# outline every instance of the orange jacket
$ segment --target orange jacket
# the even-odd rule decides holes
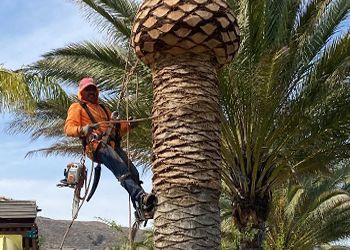
[[[68,114],[66,119],[64,128],[64,132],[67,136],[76,137],[81,137],[80,131],[83,126],[87,125],[92,123],[89,116],[80,103],[73,103],[68,110]],[[79,90],[78,95],[79,100],[86,103],[88,108],[93,116],[97,122],[106,121],[110,120],[111,111],[107,108],[108,117],[104,110],[99,104],[95,104],[87,102],[81,99],[81,95]],[[96,150],[97,146],[98,146],[99,142],[95,142],[93,143],[89,143],[86,148],[86,152],[89,157],[92,158],[92,151]],[[128,132],[130,128],[130,124],[126,122],[120,123],[120,136],[122,136]],[[94,132],[101,135],[108,130],[108,124],[101,124],[98,129],[94,130]],[[110,145],[114,147],[114,141],[110,141]],[[112,136],[115,135],[115,131],[112,131]]]

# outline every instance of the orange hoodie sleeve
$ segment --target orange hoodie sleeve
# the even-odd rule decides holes
[[[80,135],[80,130],[82,125],[81,122],[81,107],[79,103],[73,103],[70,107],[68,111],[67,120],[66,118],[64,129],[64,133],[68,136],[75,137],[79,137]]]
[[[126,122],[122,122],[120,125],[120,136],[122,136],[126,134],[131,128],[131,127],[130,123]]]

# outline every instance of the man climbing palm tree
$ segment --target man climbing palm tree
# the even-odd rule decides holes
[[[131,198],[133,205],[137,212],[140,220],[149,219],[153,217],[154,207],[156,200],[154,194],[148,194],[142,189],[139,174],[136,168],[128,158],[126,154],[122,149],[120,143],[121,137],[134,127],[131,123],[127,122],[118,123],[112,130],[109,130],[109,123],[111,115],[111,111],[99,103],[98,97],[99,91],[95,81],[91,78],[83,78],[79,84],[78,98],[79,102],[74,103],[70,106],[64,128],[65,134],[69,136],[81,138],[86,153],[90,159],[96,162],[104,164],[115,176],[120,182],[123,187],[127,190]]]

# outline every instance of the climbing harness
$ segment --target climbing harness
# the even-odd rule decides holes
[[[100,178],[101,174],[101,164],[97,163],[96,167],[94,169],[94,174],[93,183],[90,191],[87,198],[87,202],[89,202],[96,190],[99,183]],[[85,153],[85,148],[88,143],[86,140],[90,141],[97,140],[101,139],[98,134],[92,133],[91,134],[88,138],[82,138],[83,145],[84,151]],[[79,104],[80,102],[81,107],[85,110],[89,117],[92,123],[96,123],[96,121],[94,117],[88,107],[86,103],[80,101]],[[107,120],[109,120],[109,116],[107,110],[104,105],[100,104],[99,103],[100,106],[103,110],[106,116]],[[109,138],[110,132],[111,134],[111,129],[109,129],[107,133]]]
[[[102,135],[97,138],[97,135],[92,133],[86,140],[83,140],[83,152],[82,157],[79,163],[69,163],[64,171],[65,178],[56,186],[61,187],[68,187],[74,189],[72,209],[72,220],[63,238],[60,249],[62,249],[65,240],[67,236],[70,229],[78,215],[80,209],[85,201],[89,201],[93,195],[98,185],[101,173],[101,164],[98,164],[94,169],[94,162],[92,162],[91,172],[90,174],[89,181],[87,181],[88,174],[85,165],[85,149],[89,144],[90,141],[95,140],[99,140],[103,143],[107,144],[114,127],[118,121],[119,117],[117,112],[112,112],[110,119],[107,124],[108,124],[107,131]],[[96,123],[96,121],[87,107],[83,109],[85,109],[90,117],[92,123]],[[89,188],[91,182],[93,171],[94,175],[93,183],[91,189]],[[128,176],[131,176],[131,172],[129,170]],[[107,116],[108,118],[108,113],[109,112],[105,111]],[[84,187],[83,194],[85,195],[81,195]]]

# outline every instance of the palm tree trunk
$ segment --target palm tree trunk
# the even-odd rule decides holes
[[[137,56],[147,65],[151,67],[153,76],[153,114],[154,118],[153,123],[153,187],[158,199],[158,205],[155,215],[155,245],[157,249],[220,249],[220,223],[219,198],[221,190],[220,176],[220,129],[217,68],[232,60],[238,49],[240,40],[237,21],[227,3],[221,0],[180,1],[176,0],[145,0],[137,13],[132,30],[131,44]]]
[[[257,203],[253,203],[248,205],[244,203],[244,206],[235,206],[233,212],[233,217],[235,224],[238,228],[242,236],[240,242],[240,250],[262,250],[265,237],[265,224],[267,219],[268,209],[268,199],[257,199],[260,201]]]
[[[262,250],[263,248],[264,237],[265,235],[264,224],[260,224],[262,225],[257,225],[255,226],[257,227],[252,230],[250,230],[251,235],[248,237],[246,238],[245,236],[244,238],[240,243],[240,250]]]
[[[152,67],[154,92],[153,107],[153,116],[157,117],[153,121],[153,150],[154,154],[153,165],[153,187],[158,199],[158,205],[155,216],[155,245],[157,249],[220,249],[220,216],[218,203],[221,189],[220,178],[220,127],[218,93],[218,83],[216,69],[208,55],[191,55],[187,54],[180,56],[165,55]]]

